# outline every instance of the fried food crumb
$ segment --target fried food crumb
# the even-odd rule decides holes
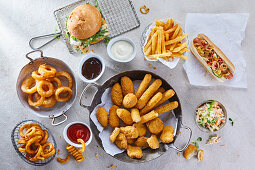
[[[98,159],[99,158],[99,154],[96,154],[96,158]]]
[[[181,131],[179,131],[179,136],[181,133]]]
[[[170,78],[171,77],[174,75],[170,74]]]
[[[220,145],[221,147],[225,147],[225,145]]]
[[[182,154],[179,152],[176,154],[179,156]]]
[[[149,63],[148,66],[150,68],[153,66],[151,65],[153,64]]]
[[[109,166],[106,167],[108,168],[112,168],[116,167],[117,169],[117,166],[113,164]]]
[[[57,154],[60,154],[60,149],[58,149]]]
[[[155,67],[152,68],[155,70],[157,70],[157,68]]]

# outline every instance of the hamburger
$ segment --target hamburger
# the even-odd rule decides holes
[[[70,15],[67,19],[66,26],[67,33],[66,35],[69,40],[71,45],[76,49],[81,51],[84,53],[88,52],[90,44],[93,44],[103,40],[108,37],[109,33],[108,26],[100,11],[97,8],[98,5],[96,3],[96,7],[92,5],[88,4],[84,4],[77,7],[72,11]]]

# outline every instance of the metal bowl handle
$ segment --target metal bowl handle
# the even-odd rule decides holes
[[[57,33],[55,33],[49,34],[35,37],[31,38],[29,42],[29,46],[34,50],[38,50],[43,47],[50,43],[56,39],[60,39],[59,38],[61,35],[61,31]],[[50,37],[54,37],[48,41],[40,46],[38,47],[34,47],[33,42],[35,41],[39,41],[41,39],[50,38],[48,37],[52,38]]]
[[[65,122],[68,118],[66,114],[64,113],[60,115],[55,117],[54,115],[50,116],[51,119],[52,117],[52,123],[50,123],[54,126],[60,125],[61,124]],[[55,118],[57,118],[63,115],[65,118],[65,119],[57,123],[55,123]]]
[[[80,98],[80,106],[84,107],[84,108],[88,109],[88,107],[91,107],[89,106],[88,106],[82,103],[82,100],[84,95],[89,88],[93,86],[97,88],[98,90],[99,85],[98,85],[94,83],[91,83],[87,85],[82,92]]]
[[[174,143],[172,143],[169,147],[174,149],[178,151],[178,152],[182,152],[186,149],[190,142],[192,136],[192,132],[191,128],[190,128],[186,126],[181,123],[181,127],[179,128],[183,128],[189,130],[190,134],[188,141],[183,148],[179,149],[181,148],[176,147]]]
[[[40,57],[43,57],[43,51],[41,50],[35,50],[33,51],[32,51],[26,54],[26,58],[30,60],[32,63],[33,61],[34,60],[30,57],[28,56],[31,54],[36,52],[40,52]]]

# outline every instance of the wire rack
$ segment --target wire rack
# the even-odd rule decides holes
[[[99,8],[101,9],[102,13],[103,16],[108,24],[109,28],[110,35],[109,37],[111,38],[131,30],[136,28],[140,26],[140,22],[137,15],[131,0],[98,0]],[[76,51],[72,46],[69,41],[69,37],[66,37],[66,17],[68,17],[74,8],[78,6],[86,3],[90,3],[92,5],[96,4],[94,0],[82,0],[80,1],[79,1],[54,11],[54,14],[66,45],[70,53],[74,53]]]
[[[47,141],[52,143],[56,151],[57,149],[57,145],[55,140],[52,134],[49,129],[44,126],[44,125],[37,121],[33,120],[25,120],[18,123],[17,124],[12,131],[11,138],[12,143],[14,148],[18,154],[26,163],[36,166],[43,166],[47,164],[53,160],[56,154],[56,152],[50,157],[42,161],[40,160],[36,162],[29,161],[26,157],[26,154],[21,152],[19,152],[18,148],[23,144],[19,144],[18,141],[21,137],[20,138],[19,131],[20,127],[24,125],[25,124],[35,123],[39,124],[42,128],[47,130],[49,134],[48,140]]]

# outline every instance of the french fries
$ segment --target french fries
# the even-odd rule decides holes
[[[144,47],[144,52],[145,56],[151,60],[156,60],[160,58],[169,61],[170,58],[174,59],[174,57],[176,58],[180,58],[186,60],[189,58],[185,55],[183,55],[184,52],[189,51],[187,42],[182,43],[181,41],[185,39],[188,35],[188,33],[184,34],[182,34],[182,29],[180,25],[174,23],[173,19],[168,19],[166,23],[163,22],[157,19],[155,19],[155,25],[152,29],[151,27],[151,32],[149,33],[149,37],[145,46]]]

